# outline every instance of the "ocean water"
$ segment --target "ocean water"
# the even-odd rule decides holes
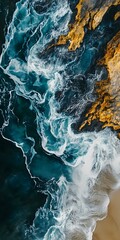
[[[120,187],[120,142],[115,132],[108,128],[102,130],[100,122],[88,130],[79,132],[78,127],[84,116],[84,112],[96,99],[94,88],[96,82],[101,80],[101,76],[106,77],[106,69],[97,67],[97,62],[103,55],[107,44],[111,39],[120,29],[120,20],[114,21],[114,16],[120,6],[112,6],[106,13],[102,21],[94,31],[88,29],[81,47],[74,51],[68,51],[68,44],[49,48],[52,43],[56,42],[59,36],[67,34],[69,30],[68,25],[73,19],[74,9],[78,1],[58,0],[23,0],[11,2],[7,1],[0,1],[1,16],[0,17],[2,23],[1,30],[0,83],[1,98],[0,103],[1,151],[0,150],[1,163],[0,218],[0,240],[70,240],[74,239],[87,240],[91,240],[93,231],[97,220],[106,216],[110,190]]]

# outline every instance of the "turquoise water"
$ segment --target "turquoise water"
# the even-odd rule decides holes
[[[99,26],[93,31],[87,31],[83,43],[80,48],[73,52],[68,52],[68,46],[58,46],[48,49],[52,42],[56,42],[59,36],[68,32],[68,23],[73,20],[74,9],[77,1],[57,0],[48,1],[40,0],[38,1],[24,0],[13,3],[12,9],[8,1],[2,16],[4,28],[1,44],[0,70],[1,86],[1,159],[3,172],[1,169],[2,186],[1,195],[3,199],[1,204],[3,213],[1,218],[0,239],[11,240],[23,239],[34,240],[58,240],[73,239],[72,237],[78,234],[81,240],[88,240],[92,239],[92,233],[95,226],[96,220],[105,216],[109,202],[108,189],[117,187],[120,173],[120,143],[115,134],[110,129],[100,130],[100,123],[88,131],[78,132],[78,125],[83,119],[85,110],[95,101],[94,87],[96,82],[101,80],[101,76],[105,77],[107,73],[103,67],[99,69],[96,63],[102,56],[105,50],[107,42],[120,30],[120,20],[114,21],[114,15],[119,10],[119,6],[114,6],[109,9]],[[108,174],[113,176],[112,182],[108,177]],[[4,9],[4,4],[1,2],[1,9]]]

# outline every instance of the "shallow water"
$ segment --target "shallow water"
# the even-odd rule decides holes
[[[107,217],[103,220],[98,222],[95,232],[93,236],[93,240],[103,240],[101,239],[111,240],[116,239],[114,240],[119,240],[120,232],[120,209],[119,205],[120,199],[120,190],[113,192],[110,196],[110,203],[109,205]]]
[[[91,240],[93,231],[97,220],[102,218],[106,215],[109,202],[109,190],[119,187],[120,167],[120,142],[115,132],[107,128],[101,131],[101,125],[99,124],[87,131],[78,132],[78,126],[84,117],[85,110],[95,101],[96,97],[94,90],[95,83],[101,80],[101,76],[106,76],[105,68],[98,69],[97,62],[103,55],[107,44],[111,39],[120,29],[120,21],[114,21],[114,15],[118,9],[114,6],[108,10],[100,25],[95,30],[88,31],[80,48],[75,51],[68,51],[68,45],[55,46],[48,48],[54,40],[55,43],[59,36],[68,33],[68,25],[73,17],[73,11],[77,1],[70,5],[71,1],[64,0],[40,1],[22,0],[16,3],[13,2],[14,9],[6,0],[5,10],[1,18],[4,26],[2,32],[0,65],[1,91],[1,165],[2,163],[1,178],[2,187],[1,194],[2,199],[1,210],[0,239],[11,240],[18,239],[39,240],[68,240],[73,239],[77,236],[82,240]],[[2,2],[1,9],[5,6]]]

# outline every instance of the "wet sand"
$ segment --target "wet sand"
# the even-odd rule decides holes
[[[95,231],[93,235],[93,240],[120,240],[120,190],[116,190],[118,191],[113,192],[110,197],[111,200],[109,206],[108,210],[108,214],[106,218],[104,220],[98,221]]]

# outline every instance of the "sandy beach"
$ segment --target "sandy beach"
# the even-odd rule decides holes
[[[110,197],[111,200],[109,206],[108,210],[108,214],[106,218],[104,220],[98,221],[95,231],[93,235],[93,240],[120,240],[120,190],[116,190],[118,191],[113,192]]]

